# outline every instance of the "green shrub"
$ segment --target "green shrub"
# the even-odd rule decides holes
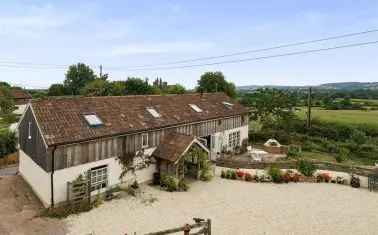
[[[313,176],[313,175],[316,170],[316,168],[314,164],[308,161],[304,160],[300,160],[298,163],[298,171],[302,174],[306,176]]]
[[[223,170],[221,172],[221,178],[226,178],[226,172],[227,171]]]
[[[336,156],[335,158],[338,163],[343,162],[347,160],[350,153],[349,149],[345,148],[341,148],[340,147],[339,152]]]
[[[281,183],[282,181],[282,174],[281,169],[276,166],[271,166],[268,170],[267,174],[271,176],[269,177],[271,177],[273,182],[277,183]]]
[[[183,179],[179,181],[178,186],[178,187],[180,191],[187,191],[189,190],[189,186],[187,182]]]
[[[302,152],[300,146],[294,145],[290,145],[288,148],[287,156],[291,158],[300,158],[298,157],[302,156]]]
[[[230,179],[236,180],[237,178],[237,174],[235,170],[230,170]]]
[[[176,177],[168,175],[162,175],[161,178],[160,183],[162,187],[166,188],[166,190],[170,192],[177,191],[178,187],[178,179]]]
[[[8,130],[3,130],[5,131],[0,131],[0,159],[4,157],[9,154],[16,152],[16,150],[17,138],[15,133]]]

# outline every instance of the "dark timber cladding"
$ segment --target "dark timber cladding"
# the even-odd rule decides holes
[[[154,95],[146,96],[98,97],[84,97],[47,99],[38,101],[33,101],[20,126],[20,139],[21,149],[33,158],[35,162],[47,171],[51,171],[51,151],[55,146],[54,163],[54,169],[61,169],[85,163],[118,156],[142,149],[142,135],[148,138],[148,146],[143,147],[156,147],[167,130],[195,136],[206,136],[226,130],[248,125],[248,110],[222,93],[213,93],[211,94],[193,94],[158,96]],[[102,125],[95,127],[89,126],[83,115],[93,115],[94,114],[101,120]],[[28,122],[31,122],[32,139],[28,140]],[[202,112],[195,111],[190,104],[198,106]],[[157,117],[146,109],[154,109],[158,113]],[[38,122],[40,129],[36,127]]]
[[[48,158],[47,160],[48,153],[41,134],[39,130],[35,119],[32,112],[30,106],[26,111],[23,118],[20,123],[19,128],[19,141],[20,147],[26,154],[32,158],[34,162],[44,169],[47,170]]]

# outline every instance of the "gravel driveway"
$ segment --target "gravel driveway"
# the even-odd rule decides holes
[[[130,197],[105,203],[98,208],[86,213],[67,218],[70,234],[86,234],[90,232],[97,234],[132,234],[136,231],[138,235],[180,226],[191,221],[193,217],[211,218],[213,233],[218,235],[225,234],[326,234],[378,234],[378,194],[369,192],[365,189],[355,189],[348,186],[329,184],[294,183],[277,185],[227,180],[217,177],[210,182],[192,182],[189,192],[168,193],[151,186],[143,186],[144,198],[149,198],[151,194],[157,201],[151,204],[147,204],[140,199]]]

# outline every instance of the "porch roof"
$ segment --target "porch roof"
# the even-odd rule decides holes
[[[175,162],[180,159],[194,143],[196,143],[202,148],[206,151],[208,152],[208,150],[203,144],[198,141],[196,137],[188,135],[181,134],[176,132],[171,132],[169,133],[168,133],[164,136],[156,150],[153,152],[153,156],[157,158],[163,159],[171,162]]]

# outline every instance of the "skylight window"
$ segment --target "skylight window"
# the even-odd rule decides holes
[[[147,111],[155,118],[159,118],[162,116],[153,108],[147,108]]]
[[[232,107],[234,104],[224,101],[223,103],[222,101],[223,104],[229,107]]]
[[[189,104],[189,105],[194,111],[198,112],[202,112],[202,108],[201,110],[197,105],[193,104]]]
[[[86,120],[89,125],[89,126],[94,127],[95,127],[103,125],[103,123],[99,117],[95,114],[86,114],[88,115],[84,115],[85,120]]]

